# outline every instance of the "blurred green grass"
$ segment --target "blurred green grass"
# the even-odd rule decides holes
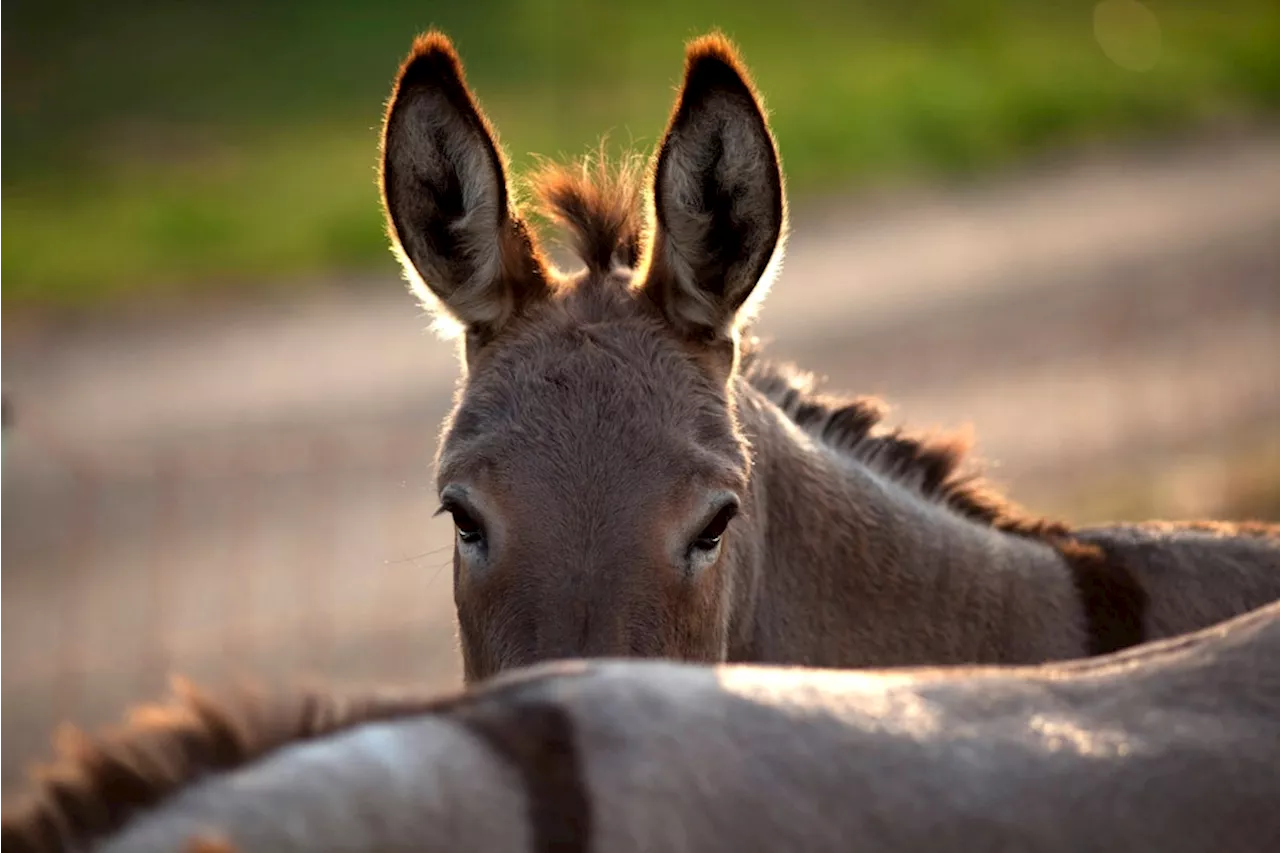
[[[268,279],[367,269],[391,272],[374,186],[378,122],[395,69],[417,31],[438,25],[457,41],[472,82],[519,169],[532,154],[579,155],[608,131],[613,144],[650,149],[660,131],[679,79],[683,40],[717,26],[738,41],[769,104],[793,196],[924,176],[965,174],[1088,140],[1156,134],[1219,119],[1280,111],[1280,4],[1270,0],[1148,2],[1161,27],[1160,61],[1148,72],[1127,71],[1107,58],[1093,34],[1093,2],[920,0],[911,4],[825,0],[780,4],[758,0],[660,0],[639,4],[590,0],[342,3],[335,0],[219,0],[22,1],[4,5],[3,172],[4,307],[83,306],[148,293],[251,286]]]

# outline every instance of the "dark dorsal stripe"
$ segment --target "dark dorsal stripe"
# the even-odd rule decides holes
[[[526,789],[532,838],[531,850],[535,853],[588,853],[593,827],[591,804],[580,762],[572,719],[563,708],[543,700],[521,699],[507,693],[507,701],[467,703],[459,706],[451,716],[479,738],[517,771]]]
[[[1058,547],[1072,573],[1085,616],[1088,634],[1087,652],[1091,655],[1104,655],[1137,645],[1146,640],[1145,621],[1149,597],[1130,570],[1119,559],[1111,559],[1103,546],[1068,541]]]
[[[269,696],[250,689],[232,697],[215,698],[182,681],[169,702],[145,707],[148,714],[135,714],[125,725],[91,736],[65,739],[58,757],[25,798],[4,808],[2,837],[4,853],[53,851],[86,848],[116,832],[137,815],[157,808],[195,780],[241,768],[285,747],[331,736],[361,725],[430,714],[449,718],[468,728],[515,768],[527,787],[535,851],[587,851],[591,830],[589,802],[580,774],[572,723],[565,711],[521,694],[547,679],[545,673],[513,672],[475,692],[356,696],[321,690],[302,690],[287,696]],[[231,846],[217,835],[193,839],[189,853],[212,853]],[[550,674],[559,680],[585,672],[585,667],[565,665]]]

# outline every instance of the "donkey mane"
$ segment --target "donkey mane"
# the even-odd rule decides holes
[[[1100,557],[1098,550],[1074,539],[1074,530],[1065,522],[1031,514],[995,490],[971,462],[969,440],[958,434],[913,432],[901,427],[883,427],[887,407],[878,397],[834,395],[820,390],[815,377],[790,365],[767,360],[760,340],[744,333],[741,342],[740,369],[749,383],[776,405],[800,428],[827,446],[960,515],[1006,533],[1046,541],[1070,555]],[[608,272],[616,262],[634,268],[643,254],[646,196],[640,159],[632,155],[610,164],[603,143],[597,153],[566,166],[546,162],[530,180],[537,212],[568,230],[572,249],[591,271]],[[1227,536],[1274,538],[1277,526],[1264,522],[1181,521],[1164,525],[1150,521],[1139,526],[1148,530],[1173,529]]]
[[[743,335],[740,366],[745,378],[801,428],[826,446],[971,519],[1015,535],[1054,540],[1069,538],[1071,531],[1065,523],[1030,515],[994,490],[969,464],[967,439],[957,434],[928,434],[881,428],[887,407],[880,399],[868,396],[844,397],[821,392],[814,377],[789,365],[768,361],[757,338]],[[538,213],[566,228],[574,254],[594,272],[608,272],[616,262],[634,268],[643,253],[642,162],[632,155],[610,164],[602,144],[599,152],[567,166],[547,162],[529,179]]]
[[[643,236],[642,191],[643,159],[635,155],[626,155],[611,163],[602,140],[599,151],[568,165],[545,161],[529,180],[538,213],[558,224],[568,232],[571,249],[592,272],[607,273],[617,263],[633,269],[640,260]]]
[[[1012,534],[1043,539],[1058,539],[1070,536],[1072,530],[1062,522],[1031,515],[995,491],[971,463],[968,439],[958,434],[913,432],[901,427],[886,428],[882,424],[888,407],[878,398],[869,396],[840,396],[819,391],[814,375],[763,358],[759,343],[752,338],[744,347],[743,370],[748,381],[786,414],[797,425],[826,446],[853,459],[961,515]]]
[[[901,427],[879,428],[888,408],[879,398],[868,396],[839,396],[820,391],[815,377],[790,365],[771,362],[762,355],[760,342],[754,338],[743,340],[742,369],[748,381],[801,428],[830,447],[903,484],[913,487],[920,495],[948,507],[963,516],[1013,535],[1049,541],[1062,551],[1097,550],[1073,539],[1077,531],[1065,522],[1031,514],[995,490],[971,463],[969,441],[959,434],[911,432]],[[1154,532],[1195,532],[1227,537],[1275,538],[1279,531],[1275,523],[1262,521],[1187,520],[1172,522],[1151,521],[1112,525]]]
[[[32,770],[33,791],[13,809],[6,808],[2,827],[3,849],[9,853],[79,849],[122,828],[129,820],[210,774],[233,770],[292,743],[323,737],[363,723],[440,710],[455,704],[458,697],[395,695],[349,697],[315,688],[302,688],[281,697],[245,687],[218,699],[177,678],[168,701],[134,708],[123,723],[92,736],[72,727],[62,727],[54,738],[55,760]],[[210,837],[192,845],[191,851],[220,850],[218,840]]]

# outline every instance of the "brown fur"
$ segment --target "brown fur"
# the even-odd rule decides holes
[[[508,253],[501,268],[542,270],[546,287],[526,286],[501,275],[469,280],[475,299],[459,301],[454,276],[434,274],[481,257],[415,237],[413,229],[472,228],[479,245],[500,245],[514,207],[482,229],[476,216],[433,221],[431,210],[458,208],[448,190],[396,176],[425,162],[458,178],[457,198],[490,199],[507,180],[497,143],[454,65],[398,81],[384,134],[384,183],[409,189],[384,193],[393,235],[411,278],[437,297],[437,308],[467,329],[466,378],[443,432],[436,473],[444,511],[475,531],[475,547],[455,547],[455,591],[467,680],[551,658],[610,655],[847,666],[1044,660],[1109,651],[1150,638],[1193,630],[1280,597],[1280,526],[1183,526],[1081,530],[1022,511],[984,482],[959,438],[886,428],[878,401],[825,394],[808,375],[767,362],[748,330],[783,250],[787,215],[779,158],[762,104],[733,47],[720,36],[690,43],[682,88],[642,189],[633,161],[611,170],[601,156],[569,169],[546,167],[532,181],[539,213],[565,227],[587,270],[571,276],[549,267],[533,241]],[[435,36],[414,50],[406,70],[442,48]],[[418,101],[440,108],[414,114]]]
[[[203,777],[239,767],[291,743],[328,736],[359,723],[436,710],[449,700],[376,696],[352,699],[322,690],[310,689],[271,699],[253,688],[218,699],[181,680],[174,682],[174,697],[166,703],[136,707],[123,724],[92,737],[66,726],[55,736],[55,761],[32,771],[36,792],[14,808],[5,808],[2,848],[8,852],[48,853],[74,848],[118,830],[136,814],[152,809],[176,792]],[[193,839],[194,848],[212,853],[219,849],[215,838]]]
[[[642,246],[641,185],[639,179],[643,163],[637,158],[626,158],[615,164],[610,163],[603,142],[597,156],[585,158],[570,167],[548,161],[530,182],[541,213],[568,230],[572,247],[579,258],[595,273],[608,273],[616,263],[633,269],[638,263]]]
[[[746,370],[747,377],[798,424],[830,446],[900,482],[912,485],[921,495],[979,523],[1010,534],[1044,542],[1058,552],[1070,569],[1085,612],[1088,635],[1087,653],[1093,655],[1110,653],[1142,642],[1145,636],[1139,617],[1147,607],[1146,593],[1123,564],[1110,558],[1102,545],[1078,541],[1066,523],[1031,515],[995,491],[967,462],[968,443],[958,435],[917,435],[900,428],[874,433],[886,410],[879,400],[867,397],[842,398],[816,393],[812,378],[759,360],[753,349]],[[1275,535],[1275,528],[1260,524],[1228,525],[1217,521],[1187,524],[1186,529],[1228,530],[1249,529],[1252,535]]]
[[[183,853],[237,853],[235,847],[219,836],[204,835],[193,839],[185,847]]]
[[[733,44],[715,32],[693,40],[686,49],[684,83],[654,160],[651,190],[653,225],[642,266],[637,273],[641,291],[656,305],[674,331],[703,343],[729,338],[741,319],[737,316],[782,250],[787,216],[784,187],[776,145],[760,97]]]
[[[518,767],[534,764],[546,774],[566,776],[560,762],[575,760],[572,746],[558,730],[555,715],[529,705],[517,727],[495,725],[487,702],[522,687],[528,674],[514,673],[492,690],[474,696],[457,692],[430,694],[396,691],[350,694],[315,685],[272,694],[250,685],[216,695],[199,689],[183,679],[174,679],[169,700],[134,707],[123,722],[92,735],[64,726],[54,738],[55,759],[31,770],[32,790],[4,813],[0,846],[8,853],[51,853],[84,847],[118,831],[138,815],[160,807],[166,800],[201,780],[243,767],[296,743],[331,737],[357,726],[426,714],[451,714]],[[554,822],[576,819],[583,814],[582,795],[571,778],[559,788],[549,787],[535,805],[543,807],[534,821],[551,821],[539,831],[552,839],[565,830]],[[234,853],[234,847],[214,830],[189,841],[190,853]],[[560,744],[544,755],[545,744]]]
[[[580,762],[574,724],[567,714],[553,702],[537,701],[524,702],[515,695],[507,704],[482,703],[461,709],[454,716],[473,733],[483,739],[490,749],[517,771],[529,798],[528,819],[531,832],[531,849],[537,853],[586,853],[593,830],[591,798]]]
[[[994,490],[973,467],[967,456],[970,444],[960,434],[921,434],[899,427],[880,430],[887,407],[877,398],[864,396],[846,397],[819,392],[814,378],[787,365],[774,364],[764,359],[757,341],[752,340],[743,353],[743,372],[750,382],[802,428],[830,446],[904,484],[912,485],[923,497],[946,506],[964,516],[1005,532],[1048,540],[1070,535],[1066,523],[1031,515]]]
[[[788,365],[768,361],[757,338],[749,337],[741,341],[739,358],[742,375],[802,428],[820,438],[826,444],[902,482],[913,484],[923,497],[938,501],[963,515],[1013,534],[1043,537],[1066,537],[1070,530],[1065,523],[1031,515],[995,491],[976,471],[967,470],[969,444],[960,434],[917,434],[900,427],[878,431],[887,409],[881,400],[869,396],[846,397],[819,392],[815,378]],[[617,252],[623,252],[623,264],[634,267],[643,238],[643,222],[638,205],[642,197],[641,172],[631,158],[611,167],[602,153],[569,167],[548,164],[530,179],[541,213],[568,228],[576,254],[596,272],[609,272]],[[1197,527],[1223,528],[1224,522],[1196,522]],[[1263,535],[1269,526],[1253,523],[1254,535]],[[1228,526],[1249,529],[1249,524]]]
[[[4,849],[153,851],[434,850],[472,849],[488,824],[506,827],[495,850],[737,850],[742,848],[827,850],[1006,849],[1075,851],[1104,839],[1125,849],[1206,850],[1268,848],[1280,825],[1274,804],[1277,791],[1280,603],[1210,628],[1112,655],[1036,666],[921,669],[856,673],[783,668],[599,661],[535,667],[458,695],[346,698],[315,691],[268,700],[243,694],[219,701],[187,691],[169,706],[138,712],[126,726],[65,757],[64,775],[84,780],[79,801],[113,817],[112,826],[51,838],[40,827],[72,824],[58,796],[43,797],[39,823],[29,807],[5,814]],[[159,794],[141,802],[96,755],[130,754]],[[163,774],[135,757],[154,753],[158,739],[188,758]],[[336,737],[385,722],[409,722],[360,741]],[[226,749],[228,727],[246,732],[237,748]]]
[[[471,338],[482,342],[527,305],[545,296],[548,288],[546,266],[530,231],[512,204],[504,176],[506,162],[491,123],[469,92],[460,60],[447,37],[435,32],[420,36],[402,65],[385,113],[379,181],[384,208],[404,215],[390,217],[389,231],[397,252],[412,262],[403,265],[414,272],[417,294],[426,300],[433,294],[468,323]],[[387,137],[407,126],[405,133],[431,135],[435,142],[455,152],[466,146],[465,158],[422,159],[386,143]],[[456,114],[455,120],[428,124],[439,113]],[[431,277],[431,287],[421,286],[421,274]],[[492,223],[468,222],[477,217]],[[416,126],[426,118],[427,128]]]

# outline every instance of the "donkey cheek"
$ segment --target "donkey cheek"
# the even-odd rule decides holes
[[[724,660],[727,654],[727,633],[724,629],[723,604],[726,598],[722,561],[718,561],[694,578],[683,578],[667,585],[665,600],[665,632],[664,652],[666,656],[693,661],[714,662]]]

